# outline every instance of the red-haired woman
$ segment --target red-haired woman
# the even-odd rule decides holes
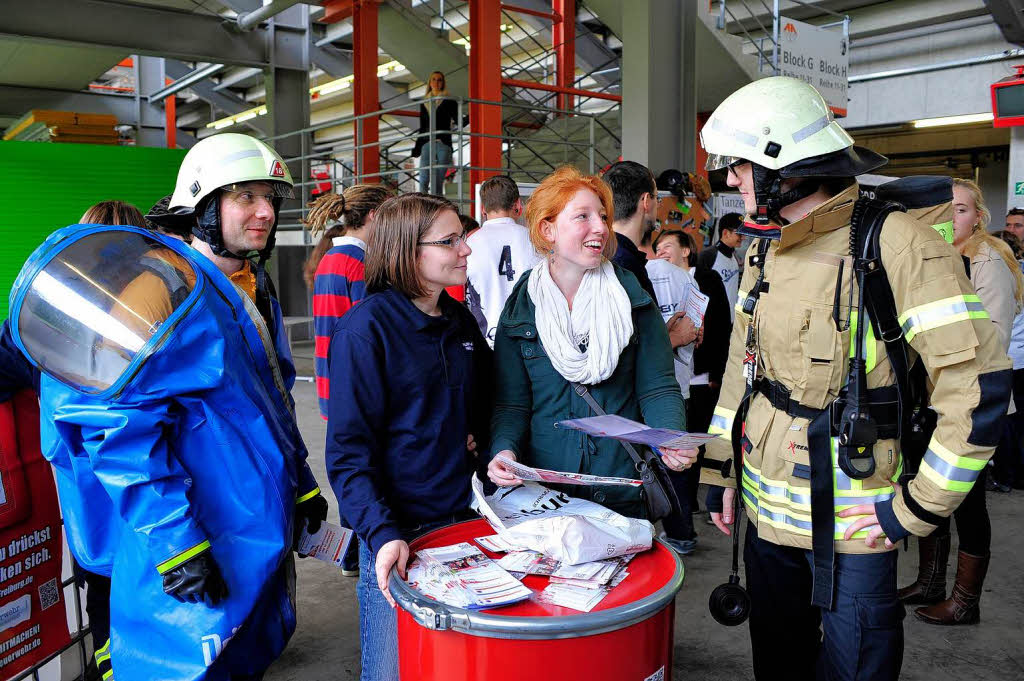
[[[632,274],[609,262],[616,245],[609,218],[612,214],[612,192],[602,180],[565,165],[547,177],[532,194],[526,213],[531,241],[544,258],[516,284],[500,318],[495,338],[496,392],[491,451],[539,468],[632,478],[639,476],[629,455],[617,441],[605,438],[594,439],[575,431],[554,428],[555,421],[593,415],[586,401],[573,390],[571,383],[582,383],[606,413],[641,421],[650,426],[679,429],[685,426],[684,403],[674,374],[671,346],[658,307]],[[645,512],[638,487],[574,487],[572,495],[591,499],[631,517],[644,517]],[[697,450],[661,449],[664,464],[680,471],[694,462]],[[520,482],[494,458],[488,469],[489,478],[500,486]]]

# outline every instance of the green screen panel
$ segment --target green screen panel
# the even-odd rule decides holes
[[[134,204],[144,215],[155,202],[173,190],[177,171],[186,151],[173,149],[77,144],[8,141],[0,143],[0,232],[4,236],[0,252],[0,320],[7,319],[10,287],[26,259],[49,234],[60,228],[77,222],[89,207],[103,200],[121,200]]]

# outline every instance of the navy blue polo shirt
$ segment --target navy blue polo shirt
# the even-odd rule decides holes
[[[328,358],[330,385],[326,450],[327,473],[339,503],[341,514],[375,554],[382,545],[423,524],[467,512],[471,496],[470,477],[478,460],[487,461],[493,378],[492,355],[470,311],[443,292],[439,302],[443,315],[434,318],[420,311],[407,297],[392,288],[366,298],[337,321],[332,334]],[[467,433],[472,433],[478,444],[479,460],[466,452]]]

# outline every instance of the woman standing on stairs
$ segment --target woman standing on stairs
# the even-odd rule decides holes
[[[440,71],[433,71],[430,76],[423,101],[419,108],[419,129],[412,155],[420,159],[419,183],[420,191],[424,193],[432,193],[440,196],[444,196],[444,179],[453,157],[452,128],[462,123],[458,119],[458,103],[453,99],[449,99],[445,75]],[[432,118],[434,135],[430,135],[431,127]]]
[[[928,623],[942,625],[973,624],[980,620],[979,602],[990,558],[991,526],[985,502],[985,471],[984,467],[963,502],[953,514],[957,524],[959,542],[956,578],[950,597],[946,598],[946,571],[950,547],[950,525],[948,519],[929,536],[919,540],[919,574],[915,582],[899,591],[899,599],[906,605],[921,604],[914,612],[918,618]],[[970,279],[998,332],[1004,350],[1008,349],[1012,324],[1024,301],[1024,277],[1012,252],[1006,244],[987,232],[990,215],[977,184],[968,180],[954,179],[954,245],[970,264]]]

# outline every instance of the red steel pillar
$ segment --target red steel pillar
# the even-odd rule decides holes
[[[698,112],[697,116],[696,127],[697,131],[696,138],[696,165],[695,170],[696,174],[700,175],[707,179],[708,175],[706,168],[707,158],[707,154],[700,142],[700,132],[710,118],[711,112]]]
[[[354,3],[353,24],[354,115],[358,116],[380,110],[377,74],[378,60],[378,0],[359,0]],[[377,182],[380,169],[379,152],[379,116],[371,116],[356,121],[356,142],[361,147],[356,150],[356,167],[362,182]]]
[[[471,170],[470,176],[471,196],[475,196],[476,186],[487,178],[500,173],[502,161],[501,53],[500,36],[500,3],[493,0],[470,0],[470,99],[496,103],[492,104],[471,103],[469,108],[471,166],[487,170]]]
[[[164,99],[165,111],[165,126],[166,144],[167,148],[176,149],[176,96],[172,94]],[[172,83],[173,79],[165,78],[165,85]]]
[[[554,12],[559,18],[554,21],[552,30],[553,42],[556,59],[555,69],[556,85],[563,88],[574,88],[575,76],[575,28],[576,4],[575,0],[552,0],[552,7]],[[557,108],[567,110],[572,109],[574,103],[572,94],[560,93],[557,98]]]

